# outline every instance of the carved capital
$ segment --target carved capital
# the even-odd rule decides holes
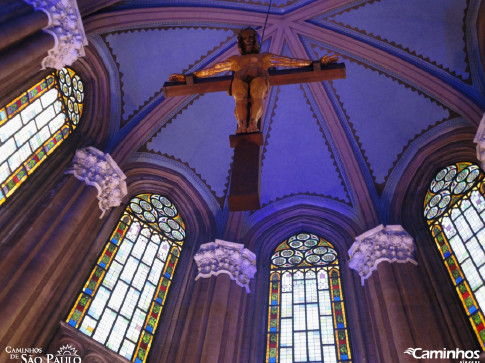
[[[205,278],[223,273],[227,274],[233,280],[241,287],[245,287],[249,294],[249,280],[254,277],[256,270],[256,255],[243,246],[245,245],[216,239],[215,242],[206,243],[201,245],[199,251],[195,254],[194,258],[197,264],[199,272],[195,280],[201,277]]]
[[[361,282],[364,286],[364,280],[368,278],[377,267],[378,264],[383,261],[404,263],[409,262],[418,265],[413,256],[415,248],[413,238],[399,225],[389,225],[385,227],[382,224],[372,229],[357,237],[355,241],[349,250],[349,267],[357,271],[361,277]]]
[[[50,23],[43,29],[54,37],[55,41],[55,47],[48,51],[48,55],[42,62],[42,68],[50,67],[58,69],[71,65],[80,57],[85,55],[84,47],[88,44],[76,0],[24,0],[24,1],[47,14]]]
[[[109,154],[105,154],[93,147],[86,148],[77,150],[73,160],[72,166],[64,173],[68,174],[72,174],[78,179],[89,185],[96,187],[98,192],[99,206],[102,212],[100,219],[109,208],[118,206],[122,203],[122,198],[127,195],[126,177]]]
[[[476,134],[473,142],[477,144],[476,148],[476,152],[478,161],[480,161],[482,170],[485,170],[485,114],[484,114],[481,120]]]

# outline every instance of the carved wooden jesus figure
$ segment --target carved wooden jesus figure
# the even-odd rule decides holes
[[[224,61],[218,63],[211,67],[197,71],[192,74],[196,77],[208,77],[220,72],[229,71],[233,71],[234,73],[230,91],[235,100],[235,116],[237,120],[237,127],[236,134],[258,132],[258,122],[262,115],[263,109],[263,101],[267,94],[270,86],[268,69],[274,67],[295,68],[308,66],[312,64],[311,60],[298,59],[281,56],[266,52],[261,54],[260,49],[257,32],[251,28],[246,28],[241,31],[238,36],[238,48],[241,55],[237,56],[233,56]],[[320,64],[326,64],[336,62],[339,58],[334,55],[326,55],[320,59]],[[169,78],[170,81],[177,82],[181,82],[185,81],[185,75],[181,74],[172,74]]]

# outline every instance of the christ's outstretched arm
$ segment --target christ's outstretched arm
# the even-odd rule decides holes
[[[230,57],[229,59],[221,62],[217,63],[211,67],[203,69],[193,72],[193,75],[198,78],[209,77],[218,73],[233,70],[234,66],[234,62]],[[176,82],[184,82],[186,75],[182,74],[174,73],[169,76],[169,81]]]
[[[313,61],[309,60],[288,57],[272,54],[268,59],[269,67],[273,67],[294,68],[303,67],[311,65]],[[321,58],[320,61],[321,64],[325,64],[332,63],[338,61],[338,56],[333,54],[329,54],[331,55],[326,55]]]

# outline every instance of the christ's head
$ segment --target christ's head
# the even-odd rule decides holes
[[[241,55],[248,54],[258,54],[260,51],[260,45],[258,39],[258,34],[254,29],[250,28],[245,28],[239,33],[238,38],[238,48]]]

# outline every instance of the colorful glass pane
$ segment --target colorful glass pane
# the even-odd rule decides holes
[[[443,169],[435,176],[425,197],[424,206],[424,214],[427,220],[432,220],[442,215],[447,208],[459,199],[462,195],[470,190],[477,182],[480,175],[480,171],[479,167],[470,163],[457,163],[459,164],[449,166]]]
[[[483,175],[478,166],[468,163],[459,163],[450,166],[440,171],[432,182],[425,198],[425,215],[433,237],[468,317],[481,345],[485,350],[485,333],[483,312],[485,308],[485,211],[484,182]],[[455,195],[440,207],[440,203],[432,200],[441,198],[446,187],[449,195]],[[440,210],[435,214],[430,212],[437,204]]]
[[[0,205],[6,201],[28,177],[71,133],[76,126],[82,113],[83,101],[84,96],[82,82],[73,70],[65,68],[59,71],[55,71],[0,109]],[[77,107],[78,113],[73,118],[68,111],[68,99],[61,94],[61,79],[63,74],[70,74],[72,78],[77,80],[75,85],[66,88],[79,99]]]
[[[185,226],[175,206],[166,198],[162,196],[154,194],[142,194],[131,200],[128,207],[128,211],[129,211],[139,218],[143,220],[152,228],[164,235],[168,238],[181,243],[185,237]]]
[[[325,266],[334,263],[337,257],[336,252],[329,242],[312,234],[305,234],[303,233],[292,237],[278,246],[271,258],[271,268],[291,268],[309,266]]]
[[[69,324],[127,359],[138,363],[145,362],[159,320],[180,254],[183,241],[167,236],[171,234],[159,229],[158,224],[143,215],[143,210],[150,211],[159,219],[165,217],[157,214],[160,206],[157,202],[168,204],[173,212],[178,210],[168,199],[156,194],[141,194],[132,199],[114,230],[66,320]],[[171,218],[179,224],[179,230],[185,225],[177,211]],[[134,208],[140,213],[134,213]],[[139,211],[137,206],[141,206]]]
[[[337,253],[329,242],[313,234],[303,233],[291,237],[277,246],[271,258],[271,266],[266,351],[266,363],[287,362],[331,362],[336,363],[351,362],[350,344],[349,343]]]
[[[58,74],[60,90],[61,90],[65,105],[67,105],[67,110],[68,116],[74,127],[78,124],[80,118],[82,113],[84,96],[84,86],[82,81],[78,75],[70,69],[64,68],[59,71]]]

